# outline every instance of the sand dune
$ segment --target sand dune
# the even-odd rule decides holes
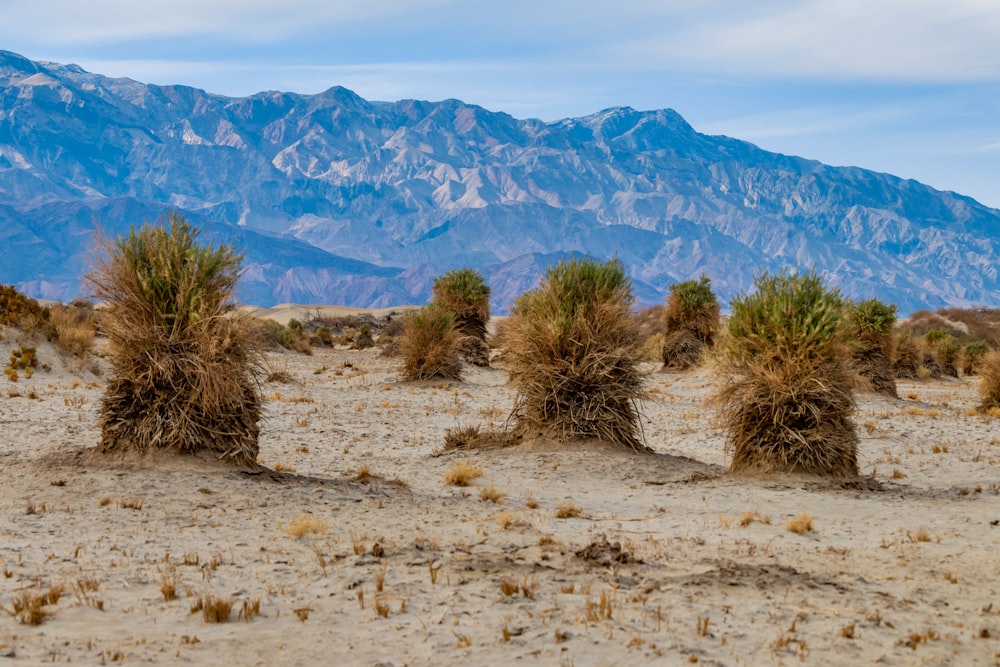
[[[156,461],[111,461],[90,455],[99,438],[96,416],[106,372],[98,365],[68,371],[46,345],[38,353],[52,368],[12,383],[0,378],[0,606],[0,654],[15,665],[48,662],[273,665],[629,665],[702,663],[720,665],[995,665],[1000,659],[1000,478],[1000,421],[966,415],[976,398],[974,380],[900,384],[900,401],[866,394],[859,397],[860,461],[865,478],[847,486],[802,479],[744,479],[727,476],[723,439],[703,401],[714,385],[710,369],[680,375],[651,373],[643,427],[653,455],[634,455],[587,443],[558,446],[538,442],[508,450],[441,454],[446,428],[502,424],[514,401],[504,370],[469,368],[463,383],[417,386],[399,383],[395,362],[372,350],[317,349],[313,356],[271,353],[268,363],[291,374],[293,383],[265,385],[266,417],[260,445],[265,472],[250,476],[198,458],[159,457]],[[22,595],[40,595],[63,588],[39,626],[19,624],[12,613]],[[462,461],[484,471],[468,488],[445,485],[444,475]],[[233,602],[229,623],[209,623],[199,606],[215,598]],[[303,318],[315,307],[284,306],[258,315]],[[807,512],[814,529],[798,534],[786,526]],[[5,330],[0,353],[5,360],[15,339]]]

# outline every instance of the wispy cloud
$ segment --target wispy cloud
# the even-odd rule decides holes
[[[710,134],[725,134],[753,141],[770,139],[842,133],[847,130],[867,129],[888,125],[898,125],[912,114],[905,106],[890,105],[871,108],[859,108],[846,105],[838,106],[827,105],[818,107],[794,107],[722,119],[701,125],[698,130]]]
[[[997,36],[1000,32],[1000,4],[990,0],[952,0],[946,3],[935,0],[839,0],[832,2],[825,0],[774,0],[749,3],[714,17],[694,15],[678,29],[671,27],[645,39],[621,45],[617,50],[619,63],[632,61],[648,67],[682,67],[768,77],[788,76],[870,80],[941,81],[1000,79],[1000,51],[997,47]]]

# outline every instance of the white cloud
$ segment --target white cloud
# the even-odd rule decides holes
[[[334,2],[320,2],[316,0],[149,0],[138,2],[131,0],[58,0],[51,2],[32,0],[10,0],[4,3],[4,27],[0,27],[0,36],[22,36],[26,29],[53,43],[88,44],[110,40],[128,41],[146,38],[186,36],[226,36],[236,40],[259,41],[276,41],[325,26],[341,25],[367,19],[402,18],[451,3],[456,0],[338,0]]]
[[[649,67],[697,68],[747,75],[813,77],[873,80],[950,81],[1000,78],[1000,50],[996,36],[1000,33],[1000,4],[992,0],[835,0],[777,0],[742,4],[735,11],[713,17],[699,16],[675,29],[671,25],[658,35],[638,42],[622,44],[617,50],[619,62],[630,61]]]
[[[875,107],[853,108],[846,106],[796,107],[727,118],[699,125],[698,131],[709,134],[723,134],[751,141],[804,137],[841,133],[863,129],[869,130],[878,126],[897,125],[911,114],[905,106],[888,105]]]

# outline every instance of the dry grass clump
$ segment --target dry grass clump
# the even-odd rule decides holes
[[[786,529],[797,534],[804,534],[808,532],[813,532],[814,528],[814,517],[807,512],[804,512],[788,520],[786,524]]]
[[[577,518],[577,517],[581,516],[582,511],[571,501],[563,501],[557,507],[554,516],[559,519]]]
[[[190,453],[205,451],[234,464],[256,469],[261,399],[257,383],[261,370],[259,345],[246,318],[236,311],[233,297],[242,258],[230,246],[198,245],[199,232],[179,214],[170,212],[155,227],[146,223],[114,241],[104,240],[105,255],[87,278],[97,296],[108,305],[101,322],[108,339],[107,358],[114,370],[102,401],[99,421],[102,429],[101,453],[118,453],[169,450]]]
[[[304,537],[311,534],[323,534],[329,531],[330,523],[320,517],[306,513],[301,513],[292,520],[287,529],[288,534],[294,537]]]
[[[458,355],[459,334],[455,326],[455,317],[436,301],[427,306],[404,316],[404,327],[399,339],[399,350],[403,360],[402,373],[405,381],[425,381],[433,379],[461,380],[461,362]]]
[[[724,383],[714,396],[727,437],[727,450],[732,454],[732,471],[803,473],[837,477],[857,477],[857,431],[851,417],[855,407],[851,377],[845,365],[840,332],[843,308],[838,291],[828,289],[817,274],[781,275],[764,274],[755,279],[756,293],[735,298],[720,368]]]
[[[898,398],[895,376],[892,370],[893,334],[896,318],[896,306],[887,304],[873,298],[851,303],[846,321],[846,333],[851,349],[852,361],[857,372],[870,383],[876,392]]]
[[[504,430],[483,430],[478,426],[471,426],[467,427],[457,427],[453,429],[446,429],[443,451],[457,450],[490,449],[508,447],[514,445],[518,440],[517,434]]]
[[[448,485],[465,487],[470,485],[474,479],[484,476],[483,469],[469,462],[462,461],[458,461],[448,468],[443,479],[444,484]]]
[[[474,270],[466,268],[452,270],[435,279],[433,284],[432,299],[454,316],[455,326],[461,337],[459,344],[461,356],[468,362],[481,367],[489,367],[489,348],[486,342],[487,326],[490,316],[490,307],[489,300],[491,292],[480,273]]]
[[[630,313],[633,303],[631,284],[619,259],[603,263],[587,258],[561,262],[548,269],[540,287],[523,294],[517,299],[505,330],[506,358],[511,383],[517,392],[512,416],[516,432],[536,434],[542,432],[558,439],[597,438],[638,451],[647,451],[640,438],[640,424],[636,401],[645,396],[639,366],[642,353],[639,325]]]
[[[51,330],[50,338],[59,353],[66,359],[72,359],[81,366],[89,361],[97,330],[96,315],[94,310],[89,307],[68,306],[59,304],[51,308],[50,322]]]
[[[1000,350],[993,350],[984,355],[979,365],[979,373],[980,377],[979,390],[981,401],[978,407],[979,411],[988,414],[1000,407]]]
[[[191,607],[191,613],[202,612],[205,623],[228,623],[234,603],[233,600],[221,598],[211,595],[207,595],[199,598]]]
[[[19,624],[35,626],[39,625],[47,618],[52,615],[52,611],[44,609],[47,606],[56,605],[60,600],[63,589],[62,585],[51,586],[48,591],[43,592],[39,590],[22,590],[13,603],[13,615]]]
[[[711,287],[711,281],[705,274],[698,280],[689,280],[671,285],[666,307],[662,314],[665,330],[665,335],[662,356],[664,367],[677,370],[685,370],[696,366],[702,359],[705,349],[713,346],[720,320],[720,307]]]

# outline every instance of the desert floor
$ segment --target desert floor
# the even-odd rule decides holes
[[[91,455],[100,435],[95,422],[106,372],[66,371],[50,347],[39,346],[39,356],[53,368],[14,383],[0,377],[0,664],[83,663],[238,665],[627,665],[703,663],[717,665],[1000,665],[1000,420],[967,415],[977,396],[974,379],[899,384],[900,400],[860,394],[858,415],[862,479],[846,486],[799,479],[748,479],[727,475],[723,436],[704,401],[715,385],[709,368],[686,374],[649,374],[651,400],[643,404],[645,438],[656,454],[636,455],[591,443],[522,445],[508,450],[441,453],[447,428],[503,425],[514,398],[504,370],[469,368],[463,382],[418,387],[398,381],[397,361],[373,351],[317,350],[313,356],[271,353],[268,364],[292,380],[265,384],[266,416],[259,448],[264,472],[251,475],[191,457],[138,462],[109,461]],[[21,624],[14,609],[29,598],[48,597],[40,625]],[[447,485],[445,474],[466,461],[484,472],[467,487]],[[210,624],[204,607],[215,610],[232,601],[230,621]],[[805,512],[813,517],[813,530],[798,534],[787,526]],[[0,353],[5,360],[14,341],[5,331]]]

